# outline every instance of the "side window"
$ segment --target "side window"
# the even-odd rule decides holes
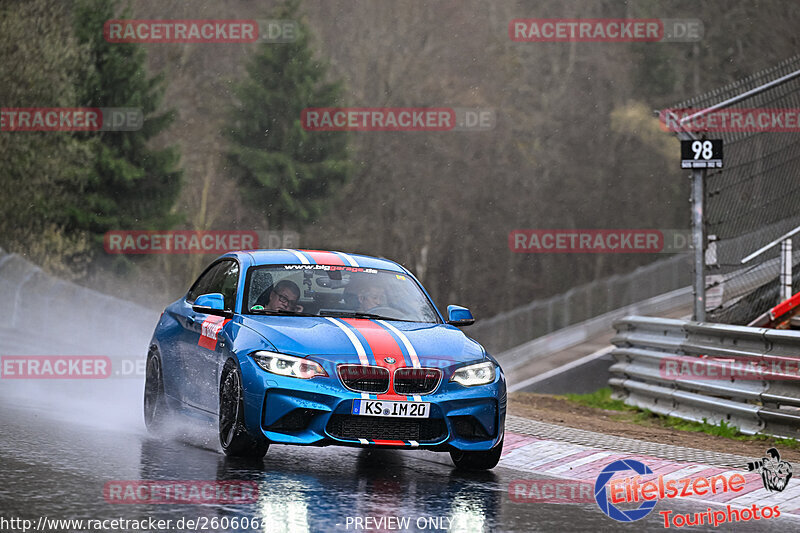
[[[238,280],[238,264],[234,261],[223,261],[213,266],[200,276],[190,290],[186,300],[189,302],[194,302],[198,296],[211,293],[222,293],[222,275],[231,268],[232,264],[236,268]],[[235,294],[235,284],[234,286],[234,296]],[[228,302],[226,297],[226,307]]]
[[[219,292],[223,294],[226,309],[234,309],[236,297],[236,293],[239,277],[239,264],[232,260],[221,273],[219,278],[215,278],[215,285],[219,287],[219,290],[214,292]]]
[[[268,300],[268,294],[265,292],[273,286],[273,279],[272,274],[269,269],[263,268],[252,268],[249,270],[248,297],[245,308],[246,312],[259,302],[259,299],[263,296],[262,302]]]

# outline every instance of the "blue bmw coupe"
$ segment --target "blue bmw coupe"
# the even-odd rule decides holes
[[[416,278],[406,268],[389,260],[348,253],[286,249],[231,252],[218,258],[203,272],[184,297],[168,306],[160,318],[148,350],[143,416],[149,431],[160,433],[175,415],[203,416],[218,426],[221,449],[228,455],[262,458],[271,443],[296,445],[413,448],[449,452],[457,468],[487,470],[497,465],[502,451],[506,405],[506,381],[499,365],[480,345],[457,329],[475,322],[468,309],[451,304],[446,321]]]

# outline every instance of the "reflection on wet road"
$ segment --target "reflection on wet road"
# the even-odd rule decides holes
[[[151,439],[140,424],[127,426],[123,415],[116,425],[85,409],[64,413],[54,404],[34,408],[19,400],[4,398],[0,422],[5,431],[0,446],[3,468],[0,477],[0,501],[4,514],[37,519],[41,515],[62,518],[187,518],[256,518],[262,531],[348,531],[365,525],[364,518],[395,517],[406,520],[379,522],[383,525],[408,525],[408,531],[489,531],[495,528],[504,489],[496,473],[464,475],[450,467],[446,453],[439,457],[443,464],[429,460],[430,454],[381,450],[369,451],[339,447],[313,448],[273,446],[262,463],[227,458],[217,451],[212,431],[200,427],[169,440]],[[102,497],[105,483],[114,480],[215,480],[255,481],[259,489],[256,503],[239,505],[111,504]],[[226,528],[245,531],[253,528]],[[370,520],[371,530],[378,529]]]
[[[66,519],[172,519],[170,531],[252,531],[275,532],[383,531],[440,531],[463,532],[513,531],[590,531],[624,529],[663,531],[663,523],[657,513],[628,526],[611,521],[593,504],[535,504],[511,502],[507,492],[510,481],[532,476],[501,466],[488,473],[464,474],[453,469],[448,455],[434,452],[273,446],[263,461],[253,462],[229,459],[219,453],[212,428],[182,428],[172,439],[156,440],[146,435],[140,415],[141,383],[120,380],[90,395],[79,382],[52,384],[30,395],[6,387],[0,391],[2,401],[0,449],[0,507],[3,517]],[[104,488],[110,480],[174,480],[249,481],[257,483],[258,497],[254,503],[169,504],[111,503],[104,497]],[[670,506],[678,512],[700,511],[694,503],[680,503]],[[772,523],[742,528],[766,531]],[[200,523],[188,528],[185,521],[199,519]]]

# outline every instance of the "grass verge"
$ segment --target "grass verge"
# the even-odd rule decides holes
[[[607,387],[588,394],[568,394],[564,397],[570,402],[584,406],[618,413],[610,416],[614,420],[639,424],[645,426],[655,426],[690,432],[699,432],[740,441],[767,441],[777,446],[789,448],[796,450],[800,449],[800,443],[795,439],[782,439],[764,435],[746,435],[740,432],[737,427],[730,425],[723,421],[718,424],[713,424],[706,421],[700,422],[689,421],[674,417],[661,415],[645,409],[641,409],[627,405],[622,401],[611,398],[612,390]]]

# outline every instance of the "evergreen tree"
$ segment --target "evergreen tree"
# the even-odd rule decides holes
[[[103,35],[104,22],[115,18],[117,0],[79,0],[74,7],[75,34],[79,42],[88,46],[94,68],[79,86],[84,107],[128,107],[141,109],[144,119],[143,127],[137,131],[106,131],[86,134],[100,139],[94,148],[93,174],[83,190],[82,203],[71,210],[71,225],[73,230],[87,230],[100,235],[111,229],[166,229],[177,223],[178,216],[170,212],[180,190],[179,152],[174,146],[157,149],[149,148],[148,142],[167,128],[174,118],[174,113],[159,111],[164,89],[163,76],[148,77],[145,71],[146,53],[139,44],[107,42]],[[121,18],[130,17],[127,10]]]
[[[300,119],[303,108],[334,106],[338,104],[341,91],[339,84],[325,81],[326,66],[313,56],[307,26],[300,21],[297,1],[289,1],[274,18],[298,21],[298,38],[290,43],[257,44],[259,49],[247,67],[247,79],[237,87],[238,101],[233,113],[234,128],[227,132],[231,145],[228,155],[229,166],[242,185],[244,197],[259,209],[270,224],[275,227],[310,221],[320,214],[333,188],[347,179],[348,171],[346,135],[340,132],[313,132],[302,129]]]
[[[22,254],[43,267],[64,277],[71,277],[85,262],[89,247],[86,234],[65,231],[68,209],[82,201],[78,192],[90,177],[85,164],[92,156],[92,144],[69,132],[0,132],[0,247]],[[5,107],[77,107],[82,105],[75,87],[88,71],[86,48],[77,43],[70,27],[65,27],[63,21],[69,17],[68,6],[56,0],[14,0],[0,3],[0,85],[0,106]]]

